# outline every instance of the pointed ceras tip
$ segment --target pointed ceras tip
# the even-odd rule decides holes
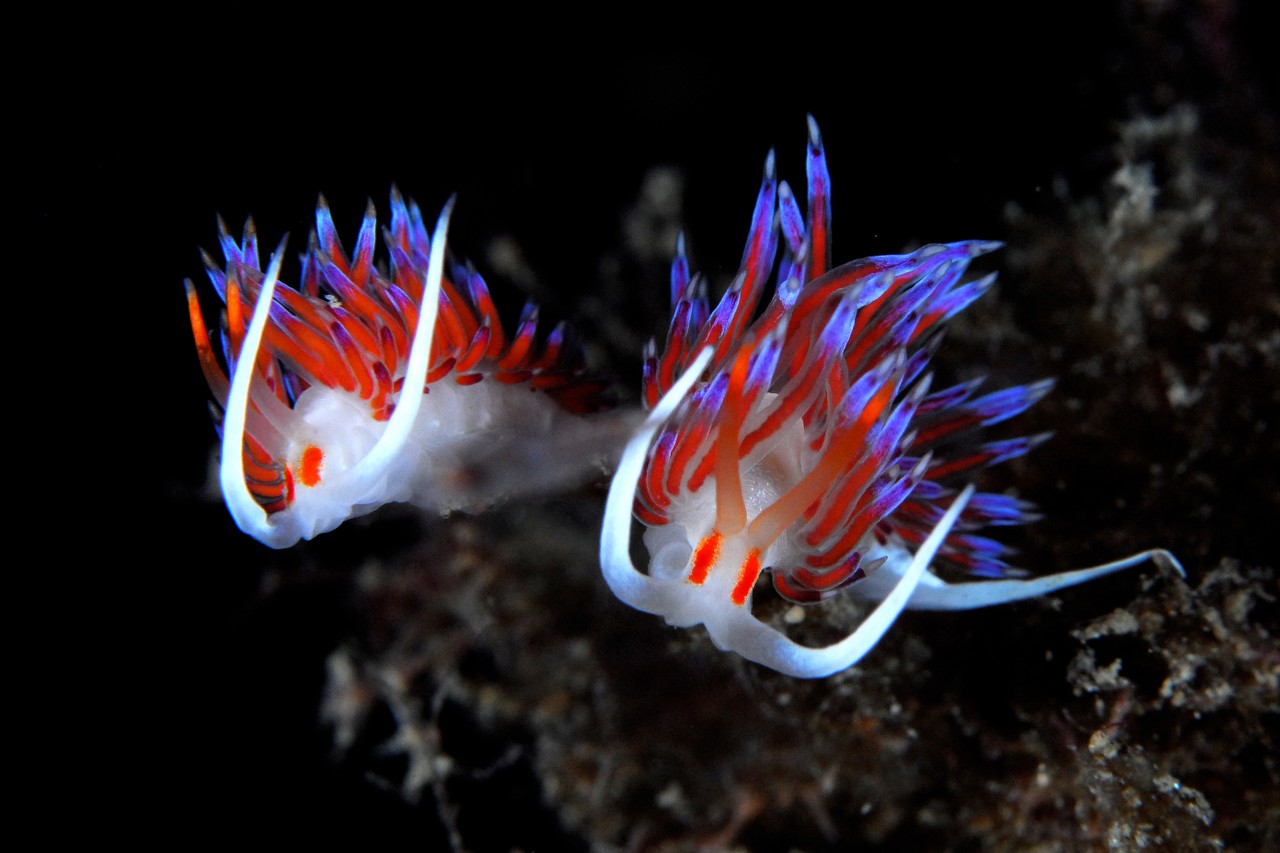
[[[809,140],[810,147],[814,149],[822,149],[822,144],[821,135],[816,120],[812,114],[807,114],[807,120]]]
[[[1185,579],[1186,575],[1185,569],[1177,558],[1169,551],[1162,549],[1152,551],[1152,559],[1162,571],[1167,573],[1170,569],[1175,572],[1181,577]]]
[[[269,262],[270,266],[268,274],[273,274],[278,278],[278,274],[290,236],[290,232],[285,232],[278,244],[277,248],[272,254]]]
[[[1026,437],[1025,442],[1027,452],[1033,450],[1053,438],[1056,433],[1053,429]]]
[[[1052,378],[1046,378],[1029,384],[1026,389],[1026,396],[1028,400],[1028,407],[1043,398],[1056,387],[1056,379]]]
[[[771,148],[766,157],[764,172],[764,182],[772,182],[776,177],[776,157],[774,149]]]
[[[998,278],[998,273],[993,272],[973,281],[971,286],[978,292],[979,296],[986,293]]]
[[[968,251],[971,257],[975,257],[1001,249],[1005,245],[1003,241],[972,241],[967,244]]]

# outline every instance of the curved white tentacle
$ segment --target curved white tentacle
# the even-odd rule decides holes
[[[269,315],[287,240],[286,235],[273,255],[259,294],[233,373],[223,423],[219,480],[225,503],[234,521],[241,530],[269,547],[286,548],[297,542],[300,536],[292,524],[273,523],[266,512],[257,502],[246,485],[243,457],[243,449],[250,391],[256,363]]]
[[[1028,579],[982,580],[950,584],[933,574],[926,575],[914,592],[907,606],[911,609],[936,610],[965,610],[1010,603],[1048,594],[1096,579],[1151,560],[1164,571],[1173,571],[1185,578],[1185,570],[1169,550],[1151,549],[1102,565]],[[872,576],[852,586],[851,591],[859,597],[872,600],[880,599],[888,591],[891,574],[887,577]]]
[[[707,623],[717,645],[734,651],[751,660],[792,676],[803,678],[823,678],[848,668],[865,656],[883,636],[907,605],[922,578],[928,576],[928,566],[974,492],[973,485],[964,489],[916,552],[909,565],[897,580],[892,589],[851,635],[839,642],[820,648],[802,646],[743,610],[737,611],[738,618],[723,626]]]
[[[348,494],[364,495],[377,486],[386,476],[393,462],[404,448],[424,399],[423,389],[428,371],[443,279],[447,230],[456,196],[450,196],[442,209],[432,235],[427,276],[416,330],[410,346],[408,362],[400,394],[385,429],[369,452],[358,462],[335,478]]]
[[[611,482],[603,518],[600,545],[600,561],[606,582],[617,597],[629,605],[645,612],[663,614],[670,609],[666,587],[635,568],[630,556],[633,503],[649,445],[656,433],[679,405],[710,362],[714,348],[708,346],[696,357],[691,365],[659,402],[627,444]]]

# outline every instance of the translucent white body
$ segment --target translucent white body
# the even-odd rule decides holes
[[[443,280],[446,235],[452,200],[442,210],[433,236],[418,322],[402,373],[404,391],[392,394],[393,410],[388,420],[376,420],[367,402],[355,394],[317,383],[300,393],[291,410],[260,386],[253,389],[254,367],[267,324],[283,251],[274,253],[232,374],[225,415],[219,477],[226,505],[240,529],[272,548],[285,548],[339,527],[344,521],[392,502],[407,502],[432,511],[477,510],[501,500],[555,489],[585,479],[611,463],[637,418],[626,414],[583,417],[567,413],[555,400],[527,384],[484,381],[461,386],[448,376],[424,391]],[[285,462],[292,478],[288,507],[268,514],[246,486],[242,449],[248,420],[255,434],[271,437],[273,454]],[[304,460],[308,450],[315,454],[309,468]]]

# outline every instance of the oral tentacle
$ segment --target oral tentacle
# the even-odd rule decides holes
[[[684,400],[712,359],[713,349],[706,348],[696,356],[691,364],[676,382],[660,399],[643,424],[628,441],[610,484],[601,528],[600,561],[606,582],[617,597],[632,607],[646,612],[663,614],[670,606],[670,599],[659,582],[640,572],[631,561],[630,548],[634,495],[640,480],[650,442]]]
[[[273,294],[278,279],[287,239],[287,235],[274,253],[241,345],[240,356],[236,361],[232,374],[223,421],[219,480],[224,499],[232,518],[241,530],[271,547],[282,548],[293,544],[299,539],[283,526],[272,525],[267,513],[259,504],[247,486],[243,454],[251,385],[266,326],[268,322]]]

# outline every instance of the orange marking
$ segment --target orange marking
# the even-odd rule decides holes
[[[718,562],[723,539],[723,535],[718,532],[713,532],[701,541],[694,553],[693,565],[687,580],[696,585],[702,585],[706,580],[712,567]]]
[[[738,578],[731,595],[732,602],[738,606],[744,605],[762,570],[760,562],[760,550],[752,549],[746,557],[740,570]]]
[[[309,445],[304,449],[301,459],[299,478],[303,485],[310,487],[316,486],[321,480],[321,472],[323,465],[323,451],[314,445]]]

